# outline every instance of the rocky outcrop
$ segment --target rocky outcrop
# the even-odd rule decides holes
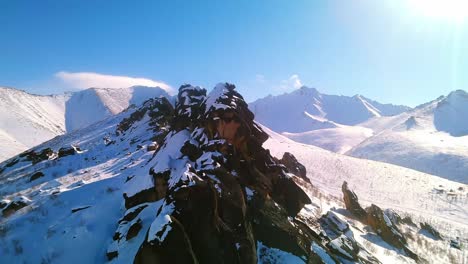
[[[23,160],[30,161],[33,163],[31,164],[35,164],[48,159],[54,154],[53,150],[49,148],[45,148],[40,151],[37,152],[33,150],[29,150],[24,152],[20,154],[19,155],[20,158],[23,158]],[[17,159],[13,164],[13,165],[19,161],[19,159]]]
[[[3,208],[2,213],[3,217],[7,217],[14,213],[15,212],[26,206],[30,203],[30,201],[27,197],[23,196],[19,196],[17,197],[16,197],[12,200],[2,200],[0,203],[0,208]]]
[[[284,165],[285,165],[288,170],[292,173],[301,178],[307,182],[310,183],[310,181],[306,174],[306,169],[304,165],[300,164],[297,160],[294,155],[286,151],[283,155],[282,159],[279,161]]]
[[[344,181],[342,186],[343,198],[345,205],[346,209],[354,216],[359,220],[363,222],[367,221],[367,214],[365,210],[360,206],[357,195],[352,191],[350,190],[346,181]]]
[[[392,211],[387,211],[387,215],[379,206],[373,204],[364,210],[360,205],[358,201],[358,198],[354,192],[349,189],[345,181],[342,186],[343,196],[347,210],[363,223],[372,227],[372,228],[384,241],[393,246],[404,251],[412,259],[418,260],[418,256],[413,251],[408,248],[406,239],[405,238],[397,226],[397,223],[401,218]]]
[[[127,241],[131,241],[141,232],[147,232],[134,258],[134,263],[257,263],[257,247],[260,243],[263,248],[272,248],[293,254],[306,262],[320,263],[323,251],[328,256],[333,256],[332,247],[327,247],[324,241],[300,219],[296,217],[304,205],[312,201],[295,180],[298,176],[305,176],[305,170],[292,155],[285,158],[287,167],[261,146],[269,136],[253,121],[254,117],[240,94],[235,91],[235,86],[228,84],[219,84],[208,96],[203,88],[186,85],[180,87],[174,110],[158,110],[168,124],[160,135],[164,136],[153,156],[148,162],[148,175],[134,177],[127,182],[133,187],[124,192],[126,212],[120,221],[112,244],[108,247],[107,255],[109,259],[119,258],[119,250],[124,250]],[[153,220],[149,226],[145,225],[145,219],[152,215]],[[147,213],[155,205],[155,215]]]

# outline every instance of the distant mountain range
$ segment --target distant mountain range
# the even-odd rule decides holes
[[[314,88],[304,87],[290,93],[276,96],[269,96],[255,101],[249,104],[249,107],[255,115],[257,121],[277,132],[288,132],[295,133],[327,128],[335,128],[344,125],[355,125],[366,121],[373,117],[390,116],[398,114],[410,110],[410,107],[390,104],[382,104],[373,100],[368,99],[360,95],[356,95],[352,97],[322,94]]]
[[[291,93],[277,96],[272,96],[260,99],[250,104],[250,108],[255,114],[257,121],[279,133],[295,141],[306,144],[313,145],[335,152],[362,158],[386,162],[414,169],[464,183],[468,183],[468,124],[465,120],[468,115],[468,94],[462,90],[458,90],[412,109],[405,106],[385,105],[358,95],[351,97],[320,94],[316,89],[304,87]]]

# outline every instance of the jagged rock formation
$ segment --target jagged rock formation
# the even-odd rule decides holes
[[[310,183],[309,179],[306,175],[306,169],[304,165],[300,164],[294,156],[294,155],[286,151],[283,155],[282,159],[280,161],[289,171],[297,176],[298,176],[307,182]]]
[[[307,219],[297,216],[304,205],[311,202],[309,197],[297,183],[299,176],[306,178],[305,169],[292,155],[285,155],[281,161],[274,158],[261,144],[269,137],[253,120],[253,116],[242,97],[231,84],[219,84],[208,96],[203,88],[186,85],[181,87],[174,107],[160,99],[145,103],[143,108],[155,114],[150,118],[158,147],[153,156],[147,163],[148,175],[141,175],[128,179],[130,186],[124,193],[126,212],[120,221],[106,256],[111,260],[118,258],[119,254],[140,231],[147,233],[134,258],[134,263],[257,263],[260,259],[269,260],[264,251],[271,249],[284,251],[307,263],[329,263],[347,261],[364,263],[379,262],[357,244],[346,223],[342,222],[336,227],[338,219],[328,215],[323,217],[323,224],[334,237],[322,236],[328,232],[310,229]],[[131,131],[134,122],[146,118],[143,112],[123,120],[117,131],[120,135]],[[149,218],[153,218],[151,225],[144,229],[142,223]]]
[[[348,185],[346,181],[344,181],[342,187],[343,197],[346,208],[349,211],[356,217],[361,221],[364,222],[366,221],[367,215],[366,211],[360,206],[357,195],[352,191],[348,188]]]
[[[363,223],[372,227],[379,236],[385,241],[396,248],[401,249],[411,258],[418,260],[418,256],[408,248],[406,239],[397,226],[397,221],[402,218],[392,211],[388,211],[384,212],[381,208],[373,204],[364,210],[360,205],[356,194],[348,188],[346,180],[342,186],[343,195],[346,208],[349,211],[359,220]]]

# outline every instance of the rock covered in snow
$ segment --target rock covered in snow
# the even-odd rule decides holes
[[[253,120],[253,116],[242,97],[231,84],[219,84],[208,96],[204,89],[187,85],[180,87],[172,117],[168,117],[169,124],[159,148],[148,162],[149,174],[129,180],[133,190],[124,193],[127,212],[119,222],[119,227],[108,250],[108,258],[118,258],[120,250],[124,250],[127,238],[131,240],[137,232],[146,232],[146,236],[134,259],[134,263],[257,263],[258,257],[263,256],[257,252],[257,245],[261,244],[263,248],[273,248],[296,256],[305,262],[322,258],[312,248],[312,242],[328,254],[334,255],[315,232],[295,217],[305,204],[311,203],[309,197],[296,183],[294,178],[304,173],[303,166],[291,158],[290,170],[261,146],[268,136]],[[150,226],[144,230],[138,221],[148,211],[140,207],[145,204],[154,204],[157,199],[159,206]],[[222,129],[232,129],[233,138],[225,138]]]
[[[360,205],[356,194],[348,188],[346,180],[342,187],[343,194],[346,207],[349,211],[363,223],[372,227],[375,232],[385,241],[396,248],[401,249],[411,258],[417,260],[420,258],[411,250],[408,247],[406,239],[399,229],[396,224],[397,216],[394,214],[387,215],[381,208],[374,204],[372,204],[364,210]]]

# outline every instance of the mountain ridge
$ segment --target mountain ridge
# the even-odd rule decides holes
[[[170,97],[163,89],[156,87],[133,86],[128,88],[115,89],[101,88],[91,88],[75,92],[68,92],[56,95],[38,95],[30,94],[25,91],[9,87],[0,87],[0,121],[3,139],[0,145],[0,161],[17,154],[19,149],[25,150],[54,137],[86,126],[103,119],[108,116],[116,114],[127,108],[132,104],[140,104],[148,98],[161,96]]]

